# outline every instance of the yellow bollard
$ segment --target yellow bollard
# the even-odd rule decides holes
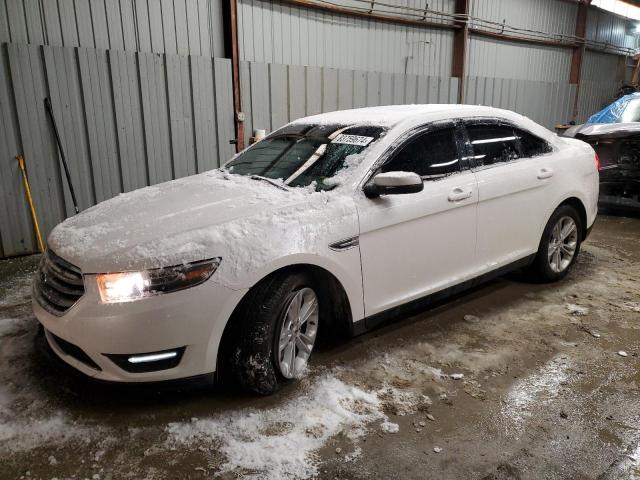
[[[28,180],[26,173],[25,165],[25,161],[22,155],[19,154],[15,157],[18,162],[20,170],[21,170],[25,189],[29,205],[37,239],[40,252],[44,254],[44,246],[35,210]]]

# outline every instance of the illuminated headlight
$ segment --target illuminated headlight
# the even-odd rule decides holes
[[[96,277],[102,303],[109,303],[128,302],[155,295],[177,291],[201,284],[209,278],[216,270],[220,263],[220,257],[208,260],[163,268],[134,272],[111,273],[99,274]]]

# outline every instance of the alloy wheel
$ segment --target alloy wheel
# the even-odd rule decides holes
[[[307,287],[297,291],[291,299],[283,314],[277,354],[278,366],[281,373],[285,378],[290,379],[299,377],[305,369],[316,339],[318,326],[319,312],[318,299],[314,291]]]
[[[578,240],[578,231],[576,223],[572,217],[565,216],[560,218],[553,228],[551,234],[548,249],[548,259],[551,270],[557,273],[563,272],[570,264],[575,254]]]

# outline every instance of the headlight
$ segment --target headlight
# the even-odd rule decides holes
[[[96,276],[102,302],[109,303],[127,302],[155,295],[177,291],[203,283],[215,272],[220,263],[220,257],[208,260],[181,265],[135,272],[111,273],[100,274]]]

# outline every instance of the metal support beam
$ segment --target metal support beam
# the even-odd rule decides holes
[[[226,57],[231,58],[232,66],[233,100],[234,108],[234,120],[236,140],[236,153],[244,149],[244,116],[242,109],[239,70],[238,29],[237,22],[237,0],[229,0],[224,9],[225,23],[225,45]]]
[[[458,103],[463,103],[465,95],[465,87],[467,52],[469,41],[469,28],[468,24],[469,6],[469,0],[456,0],[454,13],[461,16],[457,17],[455,23],[458,28],[454,33],[452,72],[452,77],[459,77]]]
[[[569,80],[569,84],[576,84],[576,95],[574,101],[572,120],[576,120],[578,113],[580,86],[582,63],[585,50],[585,42],[588,11],[591,0],[581,0],[578,5],[576,20],[575,35],[578,38],[584,40],[581,43],[573,48]]]

